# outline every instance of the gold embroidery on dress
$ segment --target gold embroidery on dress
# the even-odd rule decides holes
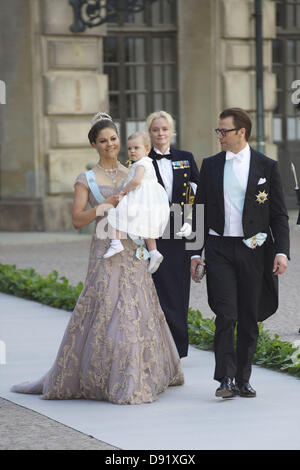
[[[151,402],[157,399],[157,395],[171,385],[180,385],[185,383],[177,350],[159,303],[151,275],[147,271],[148,261],[138,260],[135,255],[136,247],[130,238],[122,240],[125,250],[121,253],[107,260],[102,259],[110,240],[100,240],[93,236],[90,251],[88,271],[84,287],[68,324],[54,364],[51,369],[41,381],[39,387],[35,386],[35,392],[30,392],[30,383],[27,388],[19,386],[20,393],[43,393],[43,399],[78,399],[82,398],[108,401],[120,404],[134,404]],[[105,198],[121,189],[107,187],[100,188]],[[80,174],[76,181],[86,185],[85,174]],[[93,208],[97,204],[91,194],[88,201]]]

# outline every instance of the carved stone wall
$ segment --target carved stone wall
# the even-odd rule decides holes
[[[220,50],[221,68],[220,72],[222,76],[221,89],[222,99],[220,105],[224,108],[235,106],[240,106],[250,113],[253,123],[253,130],[250,144],[256,146],[256,86],[255,31],[255,5],[253,0],[221,0],[220,9]],[[276,76],[272,72],[272,40],[276,37],[275,2],[268,0],[263,0],[263,55],[264,77],[264,97],[265,153],[272,158],[277,158],[277,149],[272,140],[272,112],[276,105]]]
[[[185,0],[179,0],[178,6],[179,36],[178,44],[179,52],[179,90],[181,125],[181,140],[183,148],[191,148],[200,166],[203,157],[214,154],[220,150],[218,142],[214,135],[213,129],[217,127],[219,113],[225,108],[234,106],[241,107],[249,112],[253,121],[252,145],[256,146],[256,118],[255,114],[256,104],[255,35],[254,0],[189,0],[187,9]],[[266,154],[276,159],[277,149],[272,140],[272,112],[276,105],[276,78],[272,71],[272,39],[276,37],[275,24],[275,3],[271,0],[263,0],[263,31],[264,41],[263,48],[265,127]]]
[[[108,111],[108,79],[103,73],[102,54],[102,39],[106,32],[106,25],[77,34],[71,33],[69,27],[73,22],[72,9],[67,0],[12,0],[1,3],[0,30],[2,45],[0,49],[0,80],[6,85],[6,104],[0,104],[0,230],[70,230],[73,183],[77,174],[86,170],[86,164],[97,161],[96,152],[88,145],[87,135],[91,118],[98,111]],[[202,158],[219,151],[219,145],[214,133],[220,111],[226,107],[237,106],[245,108],[252,115],[254,127],[251,143],[255,146],[256,131],[255,112],[256,104],[255,37],[254,0],[178,0],[178,62],[181,147],[193,151],[200,167]],[[272,40],[275,36],[275,1],[263,0],[265,123],[266,154],[275,159],[277,154],[272,135],[272,111],[275,106],[275,77],[272,71]]]
[[[0,228],[4,230],[71,230],[71,207],[74,179],[82,171],[86,171],[86,165],[97,160],[95,152],[89,145],[87,135],[91,118],[97,111],[108,111],[108,85],[107,76],[102,73],[102,38],[106,33],[105,25],[79,34],[70,33],[69,27],[73,21],[73,14],[68,0],[26,0],[10,0],[2,10],[1,23],[4,27],[6,44],[13,44],[13,50],[8,48],[3,59],[6,66],[5,83],[9,84],[8,99],[2,114],[1,134],[5,136],[1,148],[1,175]],[[17,28],[12,27],[17,20]],[[13,51],[13,61],[9,60]]]

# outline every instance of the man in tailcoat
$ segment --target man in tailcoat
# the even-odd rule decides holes
[[[262,321],[274,313],[278,306],[278,275],[285,272],[289,255],[289,226],[277,162],[269,158],[250,147],[248,143],[251,132],[251,120],[247,113],[239,108],[231,108],[222,112],[219,117],[219,125],[216,131],[222,150],[217,155],[203,159],[195,204],[204,204],[205,224],[205,262],[197,255],[201,255],[203,248],[191,258],[191,276],[195,280],[195,269],[199,263],[206,265],[208,302],[216,317],[215,321],[216,327],[214,345],[216,363],[214,377],[220,384],[216,391],[216,397],[228,398],[238,394],[244,397],[256,397],[256,392],[249,383],[252,360],[256,349],[258,334],[258,321]],[[237,337],[236,348],[234,333],[237,324]]]

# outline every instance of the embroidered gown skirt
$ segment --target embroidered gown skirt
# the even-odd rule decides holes
[[[90,253],[88,271],[85,283],[63,337],[55,362],[46,375],[35,382],[28,382],[13,386],[12,391],[20,393],[41,394],[43,399],[85,399],[104,400],[119,404],[136,404],[155,401],[159,393],[163,392],[169,385],[180,385],[185,383],[177,350],[160,305],[151,276],[147,271],[148,262],[136,259],[135,252],[137,247],[130,239],[122,240],[124,251],[108,259],[102,258],[109,245],[110,239],[98,239],[93,235]],[[120,190],[103,185],[100,189],[105,198]],[[76,181],[87,185],[85,174],[81,173]],[[98,204],[90,193],[89,200],[92,207]]]

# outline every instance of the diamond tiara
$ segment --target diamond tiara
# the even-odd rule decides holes
[[[91,122],[91,126],[93,127],[97,122],[104,120],[108,120],[113,122],[111,116],[108,114],[104,112],[98,112],[93,118]]]

